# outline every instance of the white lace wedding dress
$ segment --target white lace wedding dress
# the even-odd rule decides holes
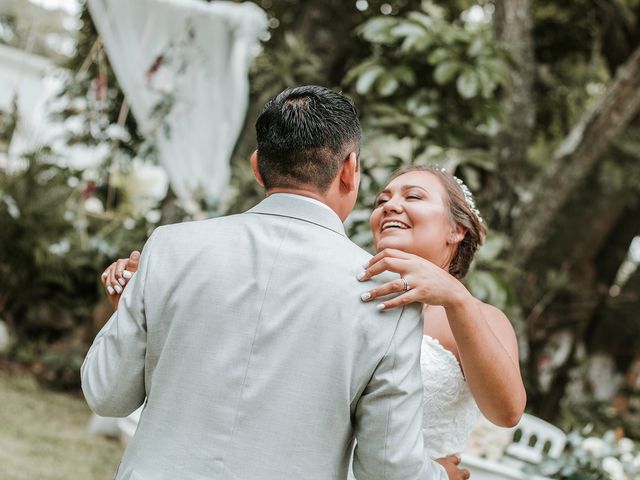
[[[423,434],[425,450],[430,457],[435,459],[454,454],[460,454],[464,448],[471,432],[478,419],[480,412],[464,378],[458,361],[451,351],[446,349],[434,338],[424,334],[421,349],[421,367],[423,386]],[[350,470],[348,480],[356,480]]]
[[[431,458],[438,458],[453,454],[461,453],[477,420],[480,413],[462,373],[459,363],[453,353],[445,349],[435,338],[425,335],[422,342],[421,359],[421,366],[423,385],[423,435],[425,448]]]

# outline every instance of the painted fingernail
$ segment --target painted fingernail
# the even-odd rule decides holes
[[[127,285],[126,284],[126,280],[122,279],[124,278],[119,278],[121,279],[118,279],[118,283],[123,286]]]
[[[361,295],[361,299],[362,301],[366,301],[370,299],[371,298],[371,294],[370,292],[366,292],[362,294]]]
[[[366,270],[362,270],[357,276],[358,281],[359,280],[363,280],[366,274]]]
[[[114,289],[110,286],[107,286],[107,290],[109,294],[109,295],[113,295],[115,293]]]
[[[386,308],[384,303],[381,303],[376,306],[376,307],[379,311],[383,311]]]
[[[129,271],[125,270],[122,272],[122,276],[126,279],[130,279],[132,277],[133,273]]]
[[[123,290],[119,285],[114,285],[114,287],[115,291],[119,294],[121,294]]]
[[[108,275],[106,271],[102,273],[101,278],[104,278],[108,276],[106,275]]]

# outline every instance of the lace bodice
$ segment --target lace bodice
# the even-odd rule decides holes
[[[421,370],[424,389],[423,398],[424,411],[423,426],[423,434],[425,447],[433,459],[456,453],[461,453],[467,441],[472,428],[478,419],[479,411],[465,380],[456,357],[442,346],[437,340],[429,336],[425,335],[422,342],[421,361]]]

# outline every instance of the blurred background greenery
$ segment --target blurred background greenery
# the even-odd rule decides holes
[[[78,370],[87,347],[109,313],[98,282],[99,273],[114,259],[140,247],[156,225],[243,211],[264,197],[247,164],[255,145],[253,123],[265,102],[288,85],[317,84],[339,89],[353,98],[360,110],[365,132],[361,157],[363,176],[359,203],[346,225],[353,240],[371,250],[368,216],[375,196],[393,169],[410,164],[440,164],[464,180],[474,193],[491,233],[465,282],[478,297],[506,310],[518,333],[529,402],[526,410],[564,428],[598,436],[610,430],[640,441],[640,169],[640,0],[576,0],[570,3],[547,0],[461,0],[439,1],[399,0],[255,0],[270,17],[270,28],[250,72],[251,92],[246,124],[231,159],[233,174],[228,190],[214,206],[203,199],[200,212],[184,212],[170,190],[165,194],[155,171],[131,162],[131,158],[155,160],[154,146],[140,136],[132,115],[123,115],[123,97],[86,8],[82,6],[74,53],[54,60],[68,70],[56,115],[60,122],[73,118],[79,127],[66,132],[66,143],[93,146],[109,141],[110,151],[103,163],[90,174],[59,165],[47,145],[24,156],[21,170],[0,169],[0,315],[12,339],[3,357],[30,370],[46,388],[77,390]],[[2,16],[0,41],[18,48],[23,40],[17,17]],[[9,144],[19,113],[15,108],[0,115],[0,148]],[[586,460],[562,478],[604,478],[600,470],[584,467]]]

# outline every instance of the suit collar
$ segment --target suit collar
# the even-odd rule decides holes
[[[346,236],[343,224],[337,214],[329,208],[312,202],[301,196],[288,194],[286,195],[272,194],[246,213],[281,216],[298,219],[304,221],[329,229],[343,236]]]

